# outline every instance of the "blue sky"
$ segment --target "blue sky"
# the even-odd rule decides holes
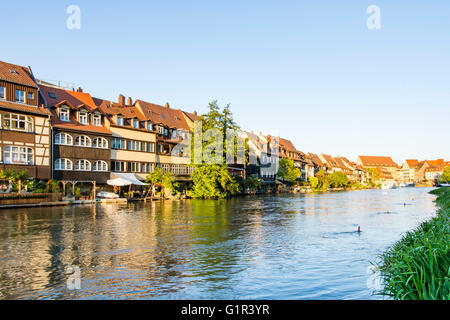
[[[358,155],[388,155],[401,162],[406,158],[450,158],[450,40],[450,1],[378,1],[229,1],[25,1],[4,2],[0,14],[0,24],[4,32],[0,46],[0,60],[23,65],[30,65],[38,78],[71,82],[98,97],[116,100],[120,93],[129,96],[190,111],[205,112],[209,101],[216,99],[222,104],[230,103],[236,119],[243,129],[277,132],[292,141],[301,151],[346,156],[355,161]],[[66,29],[67,7],[74,4],[81,8],[81,30]],[[373,4],[381,8],[381,30],[368,30],[366,8]]]

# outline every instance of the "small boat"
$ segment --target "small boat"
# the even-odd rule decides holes
[[[441,183],[436,186],[440,187],[450,187],[450,183]]]
[[[396,189],[397,187],[397,185],[395,181],[386,181],[382,183],[382,189]]]
[[[407,186],[405,187],[415,187],[415,183],[409,183],[405,185]]]
[[[406,183],[403,182],[398,185],[400,186],[398,187],[403,188],[407,186]]]

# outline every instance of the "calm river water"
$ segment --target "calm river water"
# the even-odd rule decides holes
[[[430,188],[405,188],[393,190],[373,190],[312,194],[294,194],[275,196],[251,196],[218,201],[189,200],[157,203],[109,204],[104,205],[23,209],[0,211],[0,299],[378,299],[367,287],[367,269],[383,250],[401,238],[402,234],[435,214],[434,196],[428,194]],[[81,290],[67,289],[66,268],[72,265],[81,268]],[[359,235],[356,231],[359,224],[362,231]]]

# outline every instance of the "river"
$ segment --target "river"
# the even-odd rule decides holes
[[[308,194],[269,195],[238,197],[228,200],[192,200],[140,203],[18,209],[0,211],[0,299],[380,299],[367,285],[367,270],[381,252],[400,239],[402,234],[435,215],[434,196],[428,194],[431,188],[402,188],[391,190],[370,190]],[[80,289],[72,290],[68,287],[66,269],[69,265],[80,269]],[[355,231],[361,225],[361,234]]]

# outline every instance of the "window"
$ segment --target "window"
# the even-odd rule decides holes
[[[5,147],[4,148],[4,163],[11,164],[27,164],[31,165],[34,163],[33,154],[33,149],[31,148],[23,147],[7,146]]]
[[[142,163],[141,170],[141,172],[146,173],[147,171],[147,164],[146,163]]]
[[[19,90],[16,89],[16,102],[25,103],[25,91]]]
[[[111,148],[114,149],[125,149],[126,147],[125,143],[125,139],[122,139],[113,137],[111,140]]]
[[[93,171],[108,171],[108,166],[106,162],[101,160],[99,161],[95,161],[93,167]]]
[[[0,87],[0,99],[6,99],[6,88],[4,87]]]
[[[136,119],[134,119],[133,122],[133,127],[135,128],[139,128],[139,121]]]
[[[52,99],[56,99],[56,97],[54,93],[50,92],[49,94],[48,92],[49,97]]]
[[[60,108],[59,117],[60,115],[60,120],[68,122],[69,120],[70,122],[69,115],[69,109],[67,108]]]
[[[149,120],[147,123],[147,129],[148,131],[152,131],[152,124]]]
[[[10,113],[6,113],[3,117],[3,127],[6,129],[22,131],[33,132],[33,118],[29,116],[22,115]]]
[[[139,172],[139,163],[135,162],[130,162],[130,171],[133,172]]]
[[[126,166],[125,162],[119,161],[112,161],[112,171],[117,172],[124,172],[126,170]]]
[[[96,126],[101,126],[101,115],[99,114],[94,114],[93,117],[93,125]]]
[[[155,144],[153,142],[149,142],[151,143],[148,143],[148,152],[154,153],[155,152],[154,149]]]
[[[168,130],[166,127],[164,130],[164,135],[167,136],[168,134]]]
[[[87,160],[78,160],[75,165],[75,170],[78,171],[91,171],[91,163]]]
[[[159,125],[158,130],[159,134],[164,134],[164,127],[160,126]]]
[[[34,93],[30,92],[27,94],[27,100],[34,100]]]
[[[57,159],[55,162],[55,170],[65,171],[68,170],[72,170],[73,168],[73,164],[71,160],[67,159]]]
[[[128,143],[128,150],[135,151],[139,151],[140,149],[140,143],[137,141],[129,140]]]
[[[89,124],[88,118],[88,114],[85,110],[81,110],[80,112],[79,110],[79,121],[81,124],[85,124],[85,125]]]
[[[117,117],[117,124],[119,125],[123,125],[123,117],[119,115]]]
[[[146,152],[147,150],[147,143],[145,142],[141,142],[141,150],[142,152]]]
[[[108,147],[108,143],[107,139],[103,138],[95,138],[93,141],[93,145],[91,145],[95,148],[100,148],[107,149]]]
[[[75,145],[77,146],[86,147],[90,147],[91,145],[91,139],[88,137],[83,135],[81,136],[77,136],[75,140]]]
[[[54,143],[58,145],[72,145],[73,143],[73,138],[69,134],[63,133],[59,133],[55,135],[55,141]]]

